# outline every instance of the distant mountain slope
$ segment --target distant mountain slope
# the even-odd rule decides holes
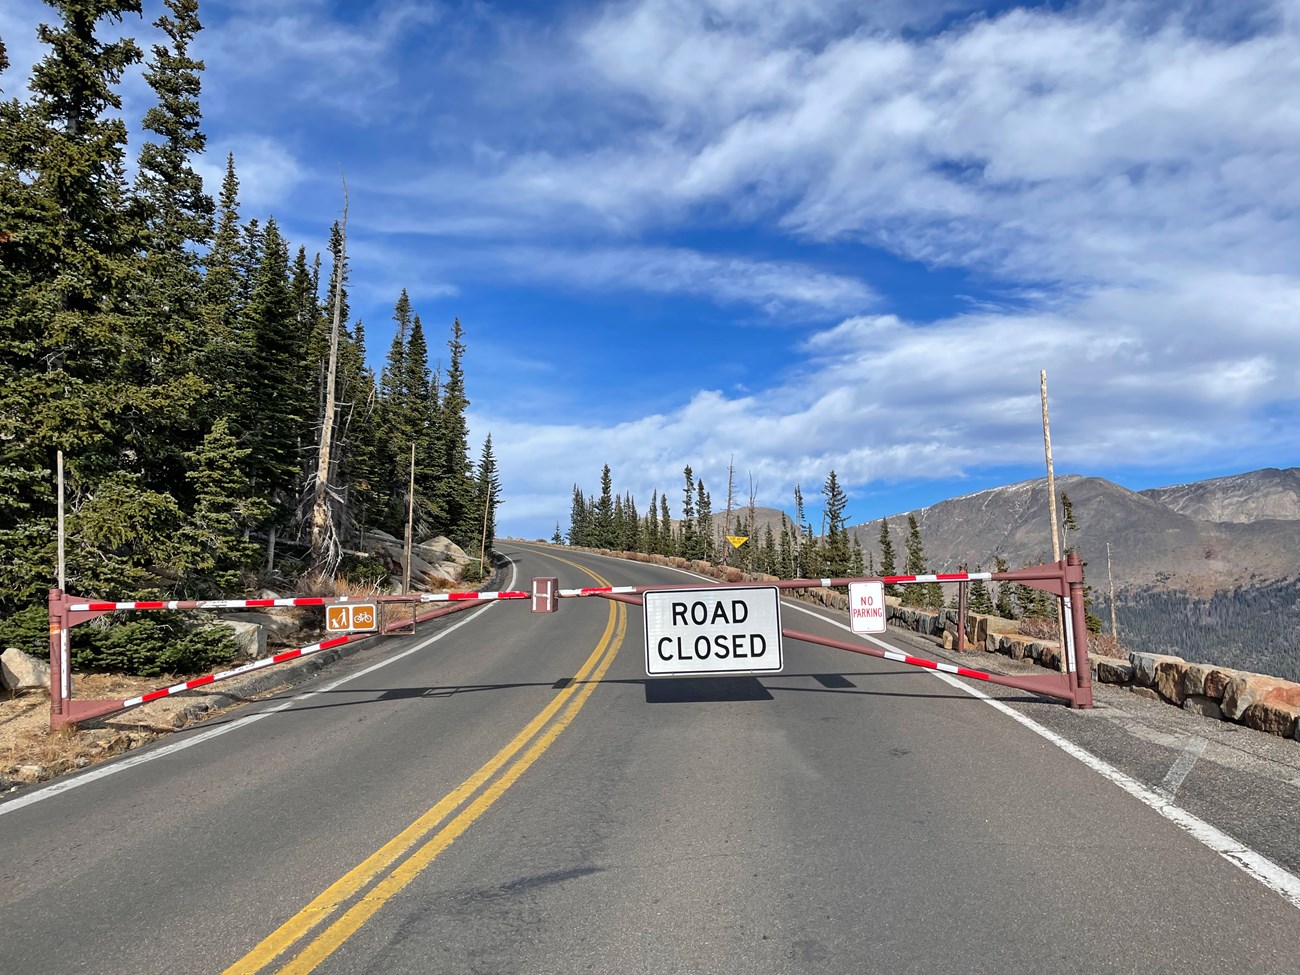
[[[1129,648],[1177,653],[1191,659],[1233,666],[1300,680],[1300,469],[1270,469],[1186,485],[1135,492],[1101,478],[1068,475],[1057,479],[1057,490],[1069,494],[1079,528],[1068,540],[1084,557],[1098,615],[1108,620],[1106,545],[1110,542],[1120,635]],[[1002,555],[1012,567],[1051,559],[1051,546],[1046,478],[991,489],[915,510],[929,566],[941,572],[962,565],[992,567],[994,555]],[[880,519],[851,528],[879,566]],[[904,565],[907,511],[888,518],[899,569]]]
[[[1296,561],[1300,548],[1300,520],[1203,520],[1174,509],[1148,492],[1135,492],[1101,478],[1067,475],[1057,479],[1057,491],[1069,494],[1080,529],[1068,539],[1089,563],[1088,576],[1093,583],[1105,579],[1106,545],[1110,543],[1116,588],[1159,585],[1205,594],[1239,585],[1300,575]],[[915,511],[929,562],[935,570],[952,570],[961,564],[991,566],[995,554],[1003,557],[1014,567],[1052,557],[1046,482],[1044,477],[941,502]],[[1234,510],[1228,500],[1235,493],[1243,510],[1260,510],[1249,495],[1249,475],[1240,475],[1232,489],[1210,489],[1201,501],[1192,484],[1173,490],[1190,505],[1215,503],[1226,514]],[[853,528],[868,553],[873,553],[879,563],[879,519]],[[901,566],[908,512],[887,519]],[[1265,490],[1274,491],[1271,480],[1263,479]]]
[[[1186,484],[1146,490],[1140,493],[1182,514],[1205,521],[1247,523],[1270,519],[1300,520],[1300,468],[1267,469]]]

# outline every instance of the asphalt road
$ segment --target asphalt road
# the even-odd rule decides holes
[[[520,602],[458,615],[344,661],[279,700],[263,702],[130,756],[147,760],[12,811],[0,802],[0,973],[524,973],[899,972],[1300,973],[1300,910],[1047,741],[923,670],[791,642],[778,676],[647,680],[639,610],[598,598],[564,601],[555,615],[531,615]],[[520,579],[555,574],[563,586],[688,582],[673,570],[506,543]],[[843,631],[792,608],[785,625],[843,638]],[[1068,715],[1057,704],[1016,704]]]

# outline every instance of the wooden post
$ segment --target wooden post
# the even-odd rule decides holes
[[[1056,499],[1052,449],[1051,445],[1046,371],[1040,370],[1040,386],[1042,409],[1042,420],[1044,437],[1052,544],[1052,558],[1054,563],[1059,563],[1061,559],[1061,551]],[[1062,651],[1062,670],[1068,672],[1067,655],[1065,651],[1065,622],[1062,613],[1058,613],[1058,637]]]
[[[1111,563],[1111,543],[1107,542],[1107,563],[1109,587],[1110,617],[1111,615],[1111,635],[1118,642],[1117,615],[1115,597],[1115,593]]]
[[[480,556],[480,581],[486,577],[485,566],[486,532],[490,501],[491,486],[490,483],[486,485],[487,491],[484,497],[484,507]]]
[[[410,587],[413,525],[415,464],[415,445],[412,441],[411,450],[410,471],[408,493],[408,515],[405,532],[404,543],[404,559],[403,592],[410,593]]]
[[[66,590],[65,539],[65,504],[64,463],[62,450],[57,450],[57,586],[61,592]]]

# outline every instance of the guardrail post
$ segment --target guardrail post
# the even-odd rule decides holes
[[[1071,609],[1071,626],[1074,639],[1076,668],[1076,695],[1074,706],[1078,708],[1093,708],[1093,700],[1091,674],[1088,650],[1088,639],[1082,561],[1078,553],[1071,552],[1066,557],[1066,580],[1069,586]]]

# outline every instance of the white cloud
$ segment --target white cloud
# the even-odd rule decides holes
[[[234,152],[236,173],[240,186],[239,197],[242,214],[247,217],[283,208],[286,201],[306,177],[303,168],[291,150],[284,144],[266,135],[247,133],[227,135],[219,140],[209,141],[207,154],[195,162],[195,169],[204,180],[206,191],[217,199],[225,175],[227,152]]]
[[[1159,291],[1106,288],[1052,312],[982,311],[920,326],[888,315],[853,317],[806,339],[807,362],[795,377],[774,387],[737,397],[705,389],[669,412],[611,426],[518,423],[499,417],[475,417],[475,426],[491,427],[505,479],[505,496],[527,499],[501,515],[504,526],[516,518],[566,518],[574,472],[592,479],[603,463],[611,463],[619,484],[645,505],[653,488],[668,489],[676,509],[682,465],[689,463],[715,492],[734,453],[739,470],[755,472],[760,503],[788,506],[794,483],[817,487],[833,467],[850,487],[874,482],[961,478],[982,467],[1036,467],[1042,464],[1037,372],[1048,370],[1058,468],[1063,470],[1160,469],[1170,465],[1221,464],[1225,453],[1247,459],[1300,451],[1300,431],[1271,429],[1261,418],[1270,405],[1296,402],[1288,365],[1300,358],[1300,277],[1271,279],[1266,288],[1249,275],[1225,275],[1213,280],[1192,279]]]
[[[874,291],[860,280],[824,272],[796,262],[764,261],[739,256],[711,255],[681,248],[630,247],[587,250],[564,250],[556,248],[520,247],[496,251],[493,256],[513,273],[534,281],[561,281],[592,290],[638,290],[651,293],[700,295],[723,304],[750,304],[774,314],[793,308],[806,312],[835,314],[861,310],[876,303]]]

